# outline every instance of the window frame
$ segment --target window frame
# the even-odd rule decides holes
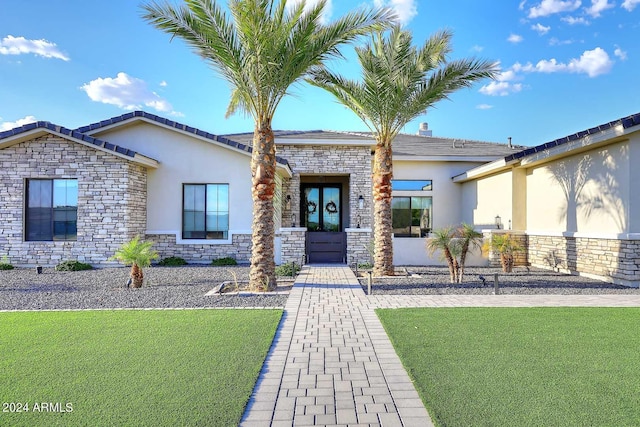
[[[205,242],[227,242],[230,238],[230,205],[229,201],[230,197],[230,187],[229,183],[182,183],[181,226],[181,230],[180,234],[181,240],[192,243],[200,241]],[[204,210],[202,211],[204,215],[203,230],[193,230],[190,232],[200,232],[204,235],[195,237],[185,237],[185,191],[188,186],[199,186],[204,187]],[[222,212],[226,212],[227,217],[226,230],[217,230],[207,231],[207,210],[208,192],[207,190],[209,186],[225,186],[227,190],[227,198],[226,203],[227,207],[226,211],[217,210],[215,211],[218,215]],[[222,233],[220,237],[208,237],[209,233],[213,233],[218,232]]]
[[[79,191],[77,178],[26,178],[24,188],[24,242],[58,242],[77,241],[78,209],[78,199]],[[31,206],[32,192],[31,184],[38,181],[49,183],[49,195],[46,206]],[[57,193],[56,188],[61,188],[55,182],[65,182],[64,202],[74,201],[74,204],[57,207],[56,203]],[[75,193],[69,198],[68,192],[70,182],[75,182]],[[61,223],[64,230],[63,234],[57,231]],[[39,215],[33,211],[37,209],[43,210]],[[63,221],[58,220],[60,216],[64,217]],[[43,202],[41,196],[38,201]]]
[[[393,196],[391,204],[392,220],[392,230],[394,237],[403,238],[422,238],[427,237],[433,228],[433,196],[429,195],[400,195],[396,196]],[[393,211],[399,209],[394,209],[394,202],[400,199],[409,199],[409,207],[401,209],[408,211],[409,217],[409,232],[399,234],[395,232],[396,229],[393,224]],[[429,216],[429,227],[425,228],[426,232],[421,229],[419,224],[417,225],[413,225],[413,216],[412,211],[414,210],[413,205],[413,200],[411,200],[416,198],[425,199],[430,199]],[[411,232],[414,228],[418,229],[419,233],[415,234]]]

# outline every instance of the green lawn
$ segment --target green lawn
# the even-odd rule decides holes
[[[282,310],[172,310],[168,311],[120,311],[0,313],[0,401],[4,405],[0,414],[0,425],[46,426],[107,425],[163,426],[191,425],[233,426],[238,424],[273,338],[282,314]],[[29,404],[29,412],[15,413],[7,412],[18,408],[12,404]]]
[[[417,309],[377,310],[378,314],[398,353],[413,380],[434,422],[440,426],[640,426],[640,308],[437,308],[433,309]]]

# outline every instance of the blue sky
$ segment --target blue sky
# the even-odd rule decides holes
[[[393,7],[405,26],[414,32],[414,41],[421,42],[438,29],[448,28],[454,31],[452,59],[474,56],[499,62],[502,72],[497,81],[486,81],[456,93],[404,128],[406,133],[415,133],[420,122],[427,121],[435,136],[504,142],[511,136],[515,144],[536,145],[640,111],[640,0],[444,0],[332,0],[326,19],[335,18],[364,4]],[[0,131],[35,120],[46,120],[72,129],[138,108],[218,134],[253,131],[252,119],[241,114],[224,119],[230,91],[228,85],[181,41],[171,39],[142,20],[138,0],[2,0],[0,7]],[[366,130],[358,118],[319,89],[300,84],[280,106],[274,121],[274,129]],[[347,61],[330,63],[330,67],[355,78],[358,68],[350,47],[345,50]]]

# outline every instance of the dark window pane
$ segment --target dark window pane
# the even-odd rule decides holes
[[[183,225],[183,239],[226,239],[228,234],[229,221],[228,204],[228,184],[184,184]]]
[[[26,224],[26,241],[76,240],[77,236],[77,213],[78,185],[75,179],[46,180],[42,179],[28,180],[27,191]]]

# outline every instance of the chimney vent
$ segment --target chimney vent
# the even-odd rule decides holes
[[[426,122],[422,122],[419,126],[419,131],[418,129],[417,135],[422,136],[432,136],[432,131],[428,129],[428,123]]]
[[[508,146],[509,148],[513,148],[512,143],[512,137],[508,137]]]

